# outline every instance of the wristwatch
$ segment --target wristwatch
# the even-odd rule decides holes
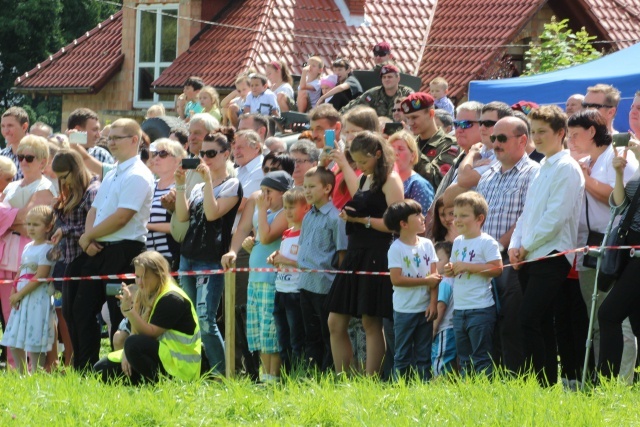
[[[365,225],[366,228],[371,228],[371,218],[369,215],[367,218],[367,223]]]

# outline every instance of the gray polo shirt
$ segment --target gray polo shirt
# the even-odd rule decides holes
[[[332,202],[328,202],[318,210],[313,205],[303,219],[299,241],[298,264],[300,268],[329,270],[334,269],[331,264],[336,251],[346,250],[348,241],[345,229],[345,223],[339,216],[339,212]],[[301,273],[299,285],[301,289],[320,294],[328,294],[336,274],[324,273]]]

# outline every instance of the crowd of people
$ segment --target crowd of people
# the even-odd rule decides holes
[[[218,376],[225,373],[225,340],[218,323],[224,286],[222,274],[170,276],[172,271],[185,272],[249,266],[250,274],[238,277],[239,307],[235,314],[240,332],[238,356],[244,370],[255,379],[275,383],[287,369],[310,369],[380,376],[389,380],[416,375],[423,380],[450,373],[490,375],[497,371],[535,376],[543,387],[561,382],[568,388],[579,388],[596,274],[592,260],[573,249],[601,243],[591,240],[606,230],[612,206],[623,216],[632,215],[628,244],[640,244],[640,216],[633,201],[640,182],[637,157],[640,153],[640,92],[636,93],[629,117],[631,131],[620,135],[613,126],[621,95],[614,87],[601,83],[567,99],[566,110],[525,100],[516,104],[463,102],[454,109],[444,78],[433,79],[428,94],[399,85],[401,71],[393,62],[387,42],[373,49],[382,85],[363,92],[346,59],[335,60],[328,74],[322,57],[309,58],[296,91],[286,63],[275,61],[237,77],[236,90],[223,99],[198,77],[189,77],[175,106],[184,126],[152,141],[134,119],[120,118],[103,128],[96,113],[83,107],[70,113],[65,134],[39,123],[31,125],[24,109],[12,106],[2,114],[1,128],[8,147],[0,151],[0,267],[3,338],[0,344],[8,349],[7,364],[25,373],[57,366],[59,339],[65,347],[63,362],[78,370],[96,370],[105,380],[127,376],[132,383],[157,380],[162,374],[189,381],[206,371]],[[637,356],[636,336],[640,331],[639,291],[634,282],[640,259],[627,257],[624,271],[610,291],[599,293],[589,378],[598,373],[632,382]],[[308,113],[309,129],[288,145],[276,131],[282,112]],[[135,273],[132,285],[106,280],[37,281],[49,277],[79,277]],[[112,353],[100,360],[101,317],[107,322]],[[163,105],[150,107],[147,118],[166,115]],[[335,270],[364,272],[360,274],[335,274]]]

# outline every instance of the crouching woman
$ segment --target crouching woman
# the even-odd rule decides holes
[[[106,381],[127,376],[133,385],[145,382],[156,382],[161,374],[183,380],[193,380],[199,377],[201,360],[201,341],[197,315],[190,299],[174,282],[170,275],[170,265],[159,252],[149,251],[141,254],[133,260],[135,271],[135,281],[138,286],[138,293],[133,297],[126,285],[122,285],[122,294],[117,296],[120,300],[122,314],[130,321],[132,334],[126,339],[123,350],[113,352],[98,362],[94,369],[102,374],[102,379]]]

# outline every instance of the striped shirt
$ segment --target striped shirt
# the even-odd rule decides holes
[[[11,146],[7,146],[7,147],[3,149],[0,151],[0,155],[7,157],[13,161],[16,166],[17,170],[17,174],[14,176],[13,181],[15,181],[19,180],[23,178],[23,175],[17,155],[12,152]]]
[[[489,208],[487,217],[482,230],[498,241],[517,221],[523,210],[527,194],[531,180],[541,166],[524,154],[515,166],[503,173],[501,171],[501,162],[496,162],[481,177],[476,190],[486,199]]]
[[[87,150],[88,154],[95,158],[102,163],[112,164],[117,163],[109,152],[109,151],[99,146],[95,146]]]
[[[167,223],[170,222],[170,215],[165,208],[162,207],[160,201],[161,197],[170,192],[170,190],[175,186],[172,184],[163,190],[158,187],[158,181],[156,181],[150,214],[149,224]],[[166,233],[154,231],[148,231],[147,236],[146,245],[148,250],[154,250],[160,253],[168,260],[172,260],[173,255],[170,249],[169,235]]]

